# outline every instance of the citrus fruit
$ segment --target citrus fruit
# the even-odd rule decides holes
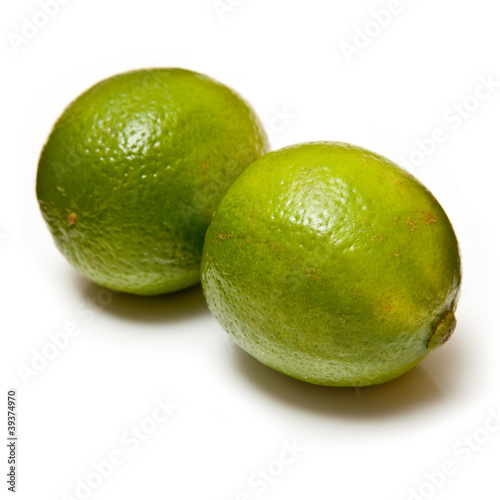
[[[319,142],[296,145],[264,155],[245,170],[228,191],[217,209],[206,235],[202,263],[202,283],[209,307],[222,326],[243,349],[265,364],[290,376],[316,384],[338,386],[363,386],[381,383],[401,375],[446,341],[453,331],[461,276],[460,256],[456,236],[447,216],[435,198],[418,180],[389,160],[370,151],[344,143]]]
[[[200,262],[204,236],[212,214],[226,190],[245,168],[269,148],[263,126],[249,104],[230,88],[204,75],[178,68],[158,68],[124,73],[102,81],[84,93],[68,106],[55,125],[41,155],[37,178],[37,195],[42,213],[61,252],[80,273],[102,286],[135,294],[150,295],[177,291],[200,281]]]

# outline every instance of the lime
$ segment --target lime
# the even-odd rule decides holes
[[[56,123],[41,155],[37,179],[37,195],[42,213],[61,252],[80,273],[102,286],[135,294],[150,295],[177,291],[200,281],[200,262],[204,236],[212,214],[228,187],[250,163],[267,151],[268,143],[262,124],[248,103],[231,89],[204,75],[182,69],[164,68],[134,71],[118,75],[98,83],[71,103]]]
[[[209,307],[222,326],[243,349],[265,364],[290,376],[316,384],[338,386],[365,386],[389,381],[407,371],[449,338],[456,324],[455,315],[461,278],[460,256],[456,237],[447,215],[432,194],[414,177],[387,159],[365,149],[343,143],[319,142],[292,146],[263,156],[246,169],[225,195],[207,231],[202,262],[202,282]]]

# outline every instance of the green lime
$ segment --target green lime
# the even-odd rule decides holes
[[[456,237],[447,215],[432,194],[411,175],[387,159],[370,151],[344,143],[319,142],[292,146],[265,155],[253,163],[230,188],[219,206],[207,232],[202,261],[202,282],[209,307],[222,326],[242,348],[266,365],[295,378],[322,385],[345,386],[362,386],[382,383],[403,374],[449,338],[456,324],[455,314],[461,278],[460,256]]]
[[[200,262],[204,236],[213,212],[230,185],[250,163],[267,151],[268,141],[262,125],[252,108],[233,90],[204,75],[181,69],[169,68],[132,71],[102,81],[77,98],[64,112],[55,125],[40,158],[37,180],[37,195],[42,213],[61,252],[81,274],[101,285],[112,289],[143,295],[166,293],[185,288],[200,282]]]

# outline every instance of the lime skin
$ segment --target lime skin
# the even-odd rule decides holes
[[[204,236],[212,214],[230,185],[249,164],[268,150],[268,141],[260,120],[247,102],[230,88],[204,75],[179,68],[157,68],[133,71],[115,76],[99,83],[84,93],[68,106],[53,128],[39,160],[36,191],[42,214],[60,251],[81,274],[100,285],[116,290],[143,295],[153,295],[180,290],[200,282],[200,262]]]
[[[449,338],[456,324],[455,315],[461,279],[460,254],[456,237],[448,217],[436,199],[418,180],[388,159],[362,148],[343,143],[318,142],[295,145],[265,155],[249,166],[227,192],[215,214],[206,235],[202,263],[202,284],[210,310],[238,345],[263,363],[292,377],[316,384],[334,386],[365,386],[386,382],[403,374]]]

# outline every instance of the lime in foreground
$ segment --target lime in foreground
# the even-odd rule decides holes
[[[292,146],[263,156],[246,169],[228,191],[217,210],[206,235],[202,264],[202,282],[209,307],[222,326],[243,349],[268,366],[298,379],[321,385],[344,386],[365,386],[389,381],[406,372],[449,338],[456,325],[455,315],[461,278],[460,254],[456,237],[446,213],[432,194],[411,175],[387,159],[370,151],[344,143],[320,142]]]

